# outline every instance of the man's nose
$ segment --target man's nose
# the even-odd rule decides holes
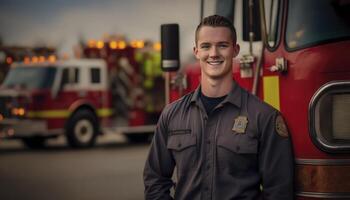
[[[212,57],[217,57],[219,55],[218,48],[214,46],[210,49],[209,54],[209,56]]]

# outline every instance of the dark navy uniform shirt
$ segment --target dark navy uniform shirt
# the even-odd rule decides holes
[[[178,100],[166,106],[160,117],[151,146],[144,170],[145,199],[150,200],[165,199],[192,200],[217,200],[246,199],[250,200],[261,199],[287,200],[293,198],[293,158],[290,138],[279,112],[242,88],[234,82],[232,90],[222,102],[216,106],[209,116],[207,114],[199,97],[200,88]],[[169,192],[173,186],[175,190],[174,196]],[[175,171],[175,180],[171,180]]]

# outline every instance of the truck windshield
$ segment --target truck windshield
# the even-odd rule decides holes
[[[11,68],[4,81],[3,86],[9,88],[15,87],[19,87],[29,89],[38,89],[51,88],[54,78],[56,72],[56,68],[52,67],[31,67],[26,66],[22,67],[17,67]]]
[[[289,8],[287,21],[286,38],[286,43],[289,49],[298,49],[316,45],[319,44],[337,40],[345,40],[350,38],[350,0],[294,0],[289,2]]]

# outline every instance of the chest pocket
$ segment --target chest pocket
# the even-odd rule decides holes
[[[254,133],[250,132],[251,133],[242,133],[244,134],[236,133],[229,133],[225,135],[219,137],[218,140],[217,144],[221,147],[238,154],[256,154],[258,149],[258,141]]]
[[[248,132],[241,134],[234,133],[230,132],[219,136],[217,140],[217,146],[218,166],[220,169],[229,170],[230,173],[240,174],[241,173],[248,173],[250,169],[255,170],[257,166],[258,141],[254,133]]]
[[[195,160],[197,156],[197,150],[196,145],[197,143],[196,138],[197,140],[196,135],[192,133],[190,129],[185,129],[181,130],[175,130],[169,131],[167,144],[167,148],[171,151],[179,171],[190,170],[193,166],[193,162],[187,162],[190,160]]]

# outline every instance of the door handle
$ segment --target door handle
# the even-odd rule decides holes
[[[287,60],[285,58],[281,57],[277,58],[276,57],[275,63],[276,64],[270,67],[269,68],[270,71],[273,72],[278,72],[283,73],[281,72],[286,72],[288,71]]]

